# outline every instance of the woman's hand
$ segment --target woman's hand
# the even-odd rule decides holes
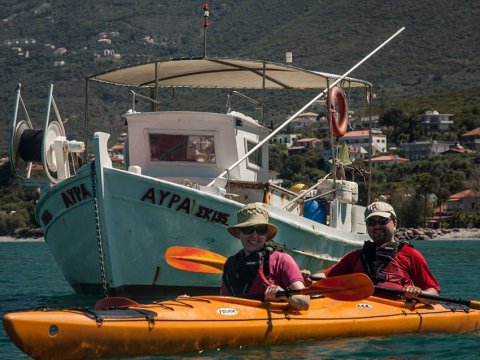
[[[306,269],[300,270],[303,277],[304,283],[306,287],[310,286],[313,283],[311,279],[311,271]]]
[[[310,301],[310,296],[306,295],[294,295],[290,297],[284,296],[286,295],[277,296],[278,292],[285,290],[277,285],[269,285],[264,293],[265,301],[283,301],[287,302],[292,309],[297,310],[308,310]],[[300,281],[296,281],[290,285],[288,289],[295,290],[300,290],[304,288],[304,284]]]
[[[287,301],[288,299],[285,295],[279,296],[277,298],[277,293],[285,290],[281,287],[276,285],[271,285],[266,288],[264,295],[266,301]]]

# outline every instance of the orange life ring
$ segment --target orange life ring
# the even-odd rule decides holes
[[[330,118],[332,131],[334,136],[339,137],[343,136],[347,132],[348,124],[348,106],[345,93],[342,88],[336,86],[331,88],[329,92],[330,114]],[[335,105],[338,104],[338,109],[339,119],[337,119],[337,111]]]

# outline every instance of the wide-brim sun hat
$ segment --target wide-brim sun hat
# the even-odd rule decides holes
[[[366,208],[365,213],[365,220],[366,220],[374,216],[377,216],[385,218],[391,218],[396,219],[396,215],[395,211],[391,205],[387,203],[378,201],[372,203]]]
[[[237,224],[229,227],[228,230],[231,235],[238,237],[236,229],[238,229],[252,226],[263,225],[267,225],[267,239],[269,240],[273,238],[277,233],[277,229],[275,225],[269,223],[269,214],[264,203],[252,203],[248,204],[238,211],[237,216]]]

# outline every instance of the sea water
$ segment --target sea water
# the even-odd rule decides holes
[[[436,334],[419,335],[419,334],[382,337],[313,341],[277,346],[234,349],[224,349],[191,354],[167,357],[145,357],[136,359],[179,359],[183,358],[212,359],[222,358],[231,359],[372,359],[480,359],[480,331],[472,333],[458,335]],[[44,242],[21,242],[13,240],[9,242],[0,242],[0,315],[13,311],[38,308],[64,308],[92,306],[99,297],[75,294],[64,278]],[[480,277],[479,273],[480,241],[474,240],[444,240],[440,241],[417,241],[412,244],[423,253],[442,288],[442,296],[470,300],[480,300]],[[0,325],[0,359],[29,359],[9,339]]]

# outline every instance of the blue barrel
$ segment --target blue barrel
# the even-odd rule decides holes
[[[310,200],[306,199],[304,203],[304,209],[303,216],[307,218],[318,222],[326,225],[327,214],[327,210],[328,202],[321,198]]]

